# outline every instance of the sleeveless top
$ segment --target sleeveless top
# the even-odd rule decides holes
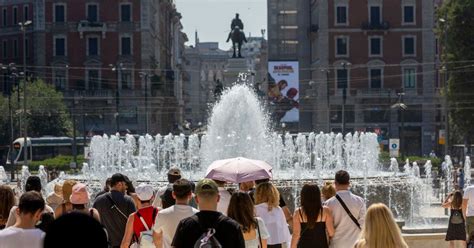
[[[151,230],[152,226],[156,220],[152,218],[153,216],[153,212],[155,208],[152,206],[148,206],[150,207],[143,208],[138,210],[139,213],[143,218],[149,229]],[[134,233],[137,238],[139,238],[141,232],[146,231],[146,229],[140,219],[136,214],[134,214],[133,231]],[[155,219],[158,213],[158,209],[156,209],[156,212]]]
[[[316,222],[314,228],[309,228],[309,224],[303,221],[303,217],[299,209],[299,213],[301,220],[301,224],[300,222],[301,227],[300,238],[297,247],[300,248],[329,248],[328,243],[326,231],[326,226],[325,221]]]

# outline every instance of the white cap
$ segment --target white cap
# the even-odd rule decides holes
[[[153,198],[154,192],[153,187],[144,183],[142,183],[135,189],[138,197],[141,201],[146,201],[151,200],[152,196]]]

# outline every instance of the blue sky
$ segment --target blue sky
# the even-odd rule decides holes
[[[214,41],[218,42],[221,49],[227,50],[232,45],[229,43],[225,43],[230,27],[231,20],[238,12],[245,25],[244,29],[248,37],[249,32],[254,36],[261,36],[261,29],[267,29],[267,5],[266,0],[176,0],[177,9],[183,15],[182,22],[184,27],[184,31],[188,36],[189,40],[188,44],[193,46],[195,38],[194,31],[198,30],[200,41],[205,42]]]

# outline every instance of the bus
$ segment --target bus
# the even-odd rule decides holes
[[[25,148],[24,138],[20,138],[16,139],[13,143],[13,150],[9,149],[7,159],[7,165],[11,165],[11,159],[14,158],[14,165],[24,165],[24,149],[28,149],[27,150],[27,158],[28,162],[37,161],[41,161],[46,159],[53,158],[59,155],[73,156],[73,138],[69,137],[43,137],[33,138],[27,137],[27,148]],[[88,139],[84,139],[83,137],[76,137],[76,154],[84,154],[84,148],[87,143]]]

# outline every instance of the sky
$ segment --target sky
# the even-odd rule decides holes
[[[244,30],[247,36],[251,33],[254,36],[261,36],[261,29],[267,29],[267,5],[266,0],[175,0],[178,11],[182,14],[182,23],[184,27],[184,31],[187,35],[189,40],[188,45],[194,45],[195,41],[195,30],[197,30],[199,38],[201,42],[218,42],[221,49],[226,50],[231,47],[231,43],[226,43],[227,36],[230,31],[230,24],[236,13],[239,13],[241,18],[244,23]],[[268,35],[265,32],[265,37]]]

